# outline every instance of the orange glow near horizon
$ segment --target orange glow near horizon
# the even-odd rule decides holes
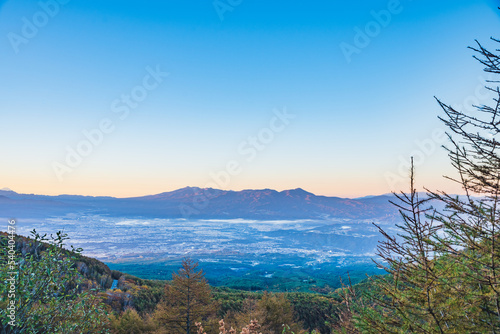
[[[57,195],[72,195],[126,197],[137,197],[173,191],[187,186],[205,188],[210,183],[206,182],[189,183],[190,182],[150,179],[128,178],[127,182],[120,180],[106,180],[97,178],[92,181],[76,179],[62,183],[25,178],[18,181],[12,179],[0,185],[0,188],[6,187],[18,193],[56,196]],[[345,177],[336,179],[316,180],[309,182],[268,182],[264,180],[257,182],[238,180],[226,187],[213,187],[218,189],[239,191],[249,189],[271,189],[279,191],[300,188],[319,196],[324,196],[352,198],[390,193],[392,191],[407,191],[408,185],[405,179],[397,189],[391,189],[383,178],[372,180],[357,178],[349,178]],[[462,193],[460,186],[440,177],[427,177],[417,181],[417,191],[424,191],[423,186],[433,190],[442,190],[452,193]]]

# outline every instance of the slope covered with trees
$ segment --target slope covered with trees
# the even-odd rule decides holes
[[[258,324],[259,330],[264,333],[280,332],[284,329],[296,332],[310,332],[316,329],[322,333],[329,333],[340,299],[333,294],[251,292],[210,286],[205,281],[203,272],[197,268],[198,264],[190,259],[185,259],[182,266],[171,281],[145,280],[116,271],[111,271],[103,262],[80,255],[81,249],[66,250],[67,235],[60,233],[50,237],[40,235],[33,231],[33,239],[15,235],[16,262],[20,265],[16,298],[16,326],[9,325],[7,283],[1,286],[0,312],[2,333],[197,333],[199,324],[208,333],[219,333],[222,320],[228,328],[248,329]],[[10,236],[2,232],[0,236],[1,245],[5,250]],[[1,275],[2,281],[9,279],[8,267],[3,265]],[[117,288],[110,289],[114,280]]]

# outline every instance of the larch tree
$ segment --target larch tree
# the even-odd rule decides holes
[[[198,263],[189,258],[187,258],[182,261],[182,266],[177,273],[174,273],[172,282],[165,287],[165,295],[164,299],[158,306],[155,312],[154,317],[161,327],[166,330],[166,333],[181,333],[192,334],[197,332],[196,322],[206,322],[206,320],[215,314],[215,308],[211,300],[211,290],[205,278],[202,270],[198,270]]]
[[[410,181],[410,192],[399,194],[395,204],[400,210],[403,222],[399,225],[400,233],[395,237],[380,229],[385,239],[379,246],[379,265],[385,269],[389,275],[372,279],[372,289],[357,303],[350,303],[348,312],[352,313],[356,328],[363,333],[500,333],[500,246],[499,242],[500,186],[500,90],[497,81],[490,80],[487,89],[494,95],[492,105],[475,105],[473,113],[460,110],[437,100],[445,115],[440,118],[448,129],[449,145],[445,148],[457,176],[446,178],[461,185],[464,194],[459,196],[440,191],[428,191],[427,195],[420,198],[415,186],[412,167]],[[485,66],[485,71],[493,76],[500,74],[500,49],[490,52],[478,42],[472,49],[477,53],[476,59]]]

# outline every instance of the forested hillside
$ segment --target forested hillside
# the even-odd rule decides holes
[[[340,296],[336,291],[328,294],[310,293],[281,293],[251,292],[226,288],[218,288],[210,287],[203,278],[203,274],[194,261],[186,259],[173,281],[145,280],[116,271],[111,271],[103,262],[80,255],[79,250],[69,251],[59,247],[67,240],[64,234],[57,234],[53,240],[34,233],[32,238],[16,236],[16,251],[21,268],[30,273],[48,271],[29,286],[30,290],[23,290],[24,285],[16,292],[22,297],[20,309],[26,306],[28,310],[15,320],[20,323],[31,322],[29,328],[36,333],[42,333],[49,328],[57,328],[68,333],[78,332],[78,321],[90,321],[91,327],[81,329],[82,333],[106,332],[115,333],[182,333],[186,331],[176,325],[188,310],[186,306],[186,284],[190,284],[192,299],[199,303],[193,309],[193,321],[190,325],[192,334],[197,331],[196,322],[201,321],[206,333],[218,333],[219,323],[223,319],[227,327],[242,328],[250,324],[251,320],[259,319],[261,328],[273,333],[285,323],[295,333],[304,331],[309,332],[316,330],[320,333],[329,333],[337,318],[336,314],[342,301]],[[77,313],[75,317],[61,320],[57,326],[50,322],[55,316],[63,317],[65,307],[81,307],[81,313]],[[16,333],[21,332],[7,326],[8,319],[3,313],[1,317],[4,333]],[[85,302],[91,303],[91,308],[100,312],[98,317],[88,318],[89,309],[85,308]],[[6,247],[9,239],[8,234],[1,232],[1,246]],[[64,276],[54,281],[53,273],[65,271]],[[1,306],[2,313],[6,309],[7,298],[2,297]],[[39,303],[45,304],[45,312],[38,314]],[[32,304],[24,304],[24,300],[35,298],[38,300]],[[56,294],[43,292],[48,287],[52,287]],[[33,287],[37,295],[33,296]]]

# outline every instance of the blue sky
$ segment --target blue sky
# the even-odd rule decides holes
[[[0,185],[27,193],[132,196],[163,192],[186,186],[215,186],[226,189],[269,188],[280,190],[300,187],[318,194],[355,197],[404,188],[406,184],[404,160],[414,153],[421,154],[417,171],[419,185],[457,191],[441,177],[452,172],[433,132],[442,127],[436,117],[441,113],[432,96],[459,105],[477,98],[483,72],[467,47],[477,39],[491,45],[488,39],[500,30],[500,17],[494,1],[356,1],[350,2],[328,1],[291,2],[277,1],[214,1],[69,1],[0,1],[0,68],[2,96],[0,100],[0,130],[4,139],[0,149]],[[147,92],[125,117],[116,107],[125,107],[122,96]],[[91,143],[82,132],[93,133],[104,119],[112,129]],[[283,110],[294,116],[279,126],[280,131],[270,130],[270,125]],[[370,34],[368,46],[354,43],[358,29],[366,33],[367,26]],[[145,79],[152,87],[154,71],[165,73],[151,90],[142,87]],[[347,60],[340,46],[348,44],[359,50]],[[72,150],[81,156],[71,167],[66,159]],[[382,22],[375,19],[393,7],[397,8]],[[415,141],[431,145],[422,150]],[[250,137],[256,137],[258,141],[253,147]],[[230,9],[218,13],[216,7]]]

